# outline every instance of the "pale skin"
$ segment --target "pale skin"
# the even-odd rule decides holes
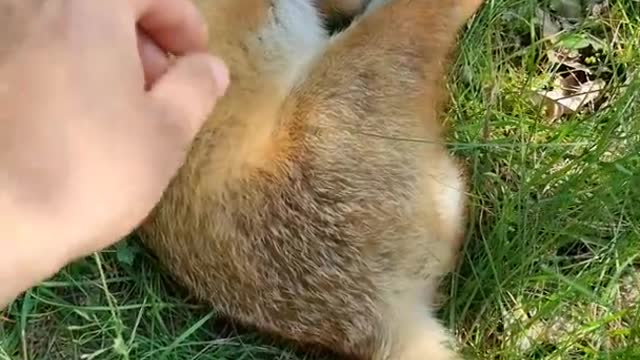
[[[53,275],[68,263],[113,244],[137,227],[154,207],[184,159],[186,151],[198,130],[228,85],[229,77],[226,67],[220,60],[204,52],[207,36],[204,24],[190,0],[123,0],[101,1],[71,0],[0,0],[0,7],[11,11],[0,12],[4,35],[0,33],[0,249],[0,310],[28,288]],[[170,62],[166,52],[177,55],[176,62]]]

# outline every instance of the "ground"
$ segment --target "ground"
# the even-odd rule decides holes
[[[444,285],[447,296],[440,317],[456,333],[462,352],[471,359],[640,359],[640,66],[640,2],[635,0],[587,1],[490,0],[461,36],[461,49],[450,77],[451,105],[446,116],[452,127],[451,148],[467,162],[471,184],[471,222],[466,246],[458,270]],[[304,359],[309,355],[291,352],[288,346],[218,320],[215,313],[191,301],[166,276],[132,237],[115,247],[69,266],[58,276],[30,291],[0,314],[0,359]]]

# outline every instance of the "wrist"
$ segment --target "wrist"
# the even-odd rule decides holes
[[[51,276],[61,268],[61,257],[56,255],[61,251],[51,248],[52,241],[43,238],[43,234],[48,234],[42,223],[38,221],[27,213],[5,203],[0,202],[0,255],[0,309],[7,305],[26,290]]]

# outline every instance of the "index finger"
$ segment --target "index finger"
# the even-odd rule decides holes
[[[197,8],[191,0],[129,0],[133,7],[138,24],[153,41],[164,51],[178,55],[190,52],[206,50],[208,32],[206,24]]]

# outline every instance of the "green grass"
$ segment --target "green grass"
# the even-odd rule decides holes
[[[445,283],[449,297],[440,317],[455,332],[465,354],[472,359],[640,359],[640,153],[640,2],[629,0],[610,1],[612,8],[608,17],[582,21],[579,27],[565,35],[590,34],[603,41],[603,49],[595,57],[595,76],[606,80],[608,85],[604,92],[611,102],[602,108],[550,120],[529,98],[530,89],[545,85],[559,69],[546,61],[545,52],[553,45],[541,39],[535,23],[534,0],[490,0],[466,31],[450,83],[452,104],[449,118],[454,127],[450,146],[467,161],[471,186],[471,219],[467,245],[458,272]],[[0,358],[35,359],[302,359],[309,356],[291,351],[284,345],[218,320],[216,314],[188,299],[138,246],[133,238],[112,249],[69,266],[55,278],[28,292],[0,315]]]

